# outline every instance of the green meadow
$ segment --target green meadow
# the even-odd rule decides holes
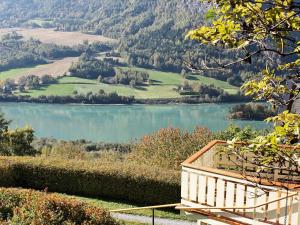
[[[51,20],[47,20],[39,18],[35,18],[37,19],[32,19],[27,21],[27,23],[31,24],[29,23],[34,23],[40,26],[41,26],[45,23],[50,23],[51,24],[54,22]]]
[[[36,90],[31,90],[24,94],[28,94],[34,97],[37,97],[41,95],[61,95],[59,96],[68,95],[72,95],[75,91],[80,94],[85,94],[89,92],[97,93],[99,90],[103,90],[108,93],[115,92],[123,96],[134,96],[138,99],[155,98],[173,98],[182,97],[175,90],[179,84],[180,86],[185,80],[180,74],[174,73],[157,71],[145,69],[137,68],[132,68],[138,70],[148,72],[150,76],[150,83],[151,84],[135,88],[132,88],[128,86],[120,85],[111,85],[107,84],[99,83],[95,80],[84,79],[75,77],[65,77],[61,78],[57,84],[54,84],[44,88]],[[208,85],[213,84],[217,87],[224,89],[227,93],[233,94],[237,92],[238,88],[230,85],[226,82],[198,75],[190,75],[187,80],[190,84],[197,83],[202,83]]]
[[[19,76],[21,76],[19,75],[28,71],[34,67],[29,67],[27,68],[23,68],[13,69],[2,72],[0,72],[0,80],[13,79]]]

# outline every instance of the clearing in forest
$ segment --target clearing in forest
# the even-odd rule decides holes
[[[10,79],[17,80],[21,77],[24,76],[34,75],[38,76],[49,75],[54,77],[58,77],[62,76],[68,72],[70,67],[71,67],[72,63],[76,63],[78,61],[78,57],[68,57],[63,59],[54,61],[54,62],[48,64],[40,65],[33,67],[29,68],[13,69],[8,71],[2,72],[0,72],[0,80]]]
[[[95,42],[112,43],[112,44],[117,42],[117,40],[106,37],[99,35],[94,35],[86,34],[79,32],[70,32],[56,31],[52,29],[38,28],[31,29],[27,28],[7,28],[5,29],[0,29],[0,36],[10,33],[14,31],[15,31],[20,34],[27,40],[31,38],[37,39],[44,43],[53,43],[59,45],[69,46],[73,46],[84,43],[82,42],[84,41]]]

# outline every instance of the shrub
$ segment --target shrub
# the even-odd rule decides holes
[[[54,157],[68,159],[83,159],[84,157],[84,153],[85,153],[83,148],[81,145],[72,143],[73,142],[66,142],[62,141],[51,147],[49,146],[44,146],[41,150],[41,155],[45,157]]]
[[[241,141],[245,141],[253,139],[258,136],[263,134],[268,131],[266,130],[259,130],[253,129],[253,128],[248,126],[244,128],[239,127],[235,125],[230,125],[224,130],[218,132],[214,134],[214,139],[219,140],[231,140],[235,138],[236,138]]]
[[[162,129],[155,133],[154,134],[143,137],[130,154],[128,158],[142,164],[153,166],[159,166],[164,168],[175,169],[180,169],[180,164],[190,156],[194,153],[198,151],[206,145],[212,138],[212,134],[209,129],[200,127],[196,127],[193,132],[190,133],[186,131],[184,132],[177,128],[171,128]]]
[[[119,224],[109,215],[109,213],[99,208],[91,206],[78,200],[66,198],[58,195],[39,192],[30,190],[8,189],[0,188],[0,220],[1,224],[20,225],[34,224],[37,225],[51,225],[62,224],[69,225],[82,224],[89,225],[115,225]]]
[[[164,204],[178,202],[180,198],[180,173],[176,171],[146,166],[138,165],[127,162],[117,162],[117,163],[98,161],[69,160],[59,159],[47,159],[36,157],[0,157],[0,185],[7,187],[21,187],[42,190],[46,188],[50,191],[90,197],[99,197],[141,203],[149,205],[154,204]]]
[[[75,148],[75,152],[81,151],[86,152],[93,152],[110,151],[114,151],[122,153],[126,153],[130,152],[133,146],[133,143],[106,143],[102,142],[96,143],[90,141],[84,140],[69,141],[65,141],[48,138],[35,138],[32,144],[33,147],[39,152],[43,152],[46,156],[50,155],[50,156],[54,154],[52,153],[57,153],[57,151],[53,151],[53,150],[61,148],[66,148],[73,152]]]
[[[100,163],[103,162],[122,162],[127,154],[115,150],[111,150],[91,151],[87,151],[85,150],[83,145],[72,143],[74,142],[61,142],[52,146],[46,146],[41,149],[40,153],[40,157],[55,159],[60,159],[71,160],[69,159],[80,160],[95,161],[95,160]]]
[[[251,103],[249,104],[242,104],[234,106],[230,111],[228,116],[230,119],[249,120],[264,120],[269,117],[275,116],[276,114],[276,112],[266,105],[256,104]]]

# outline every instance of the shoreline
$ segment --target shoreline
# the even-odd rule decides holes
[[[86,98],[77,98],[73,96],[42,96],[35,98],[28,96],[2,95],[0,95],[0,103],[26,103],[47,104],[70,105],[189,105],[208,104],[245,103],[250,102],[250,99],[238,97],[239,98],[219,99],[213,98],[208,100],[206,99],[194,97],[172,98],[145,99],[136,99],[133,97],[117,96],[113,98],[106,96],[99,98],[94,98],[90,99]]]
[[[35,104],[40,105],[38,104],[45,105],[51,105],[70,106],[194,106],[211,104],[214,105],[231,104],[248,103],[246,102],[241,102],[243,101],[235,102],[211,102],[191,103],[176,103],[162,104],[164,103],[150,104],[145,103],[143,104],[139,103],[125,104],[118,104],[114,103],[102,104],[74,103],[47,103],[27,102],[8,102],[0,101],[0,104],[18,104],[16,103],[25,104]]]

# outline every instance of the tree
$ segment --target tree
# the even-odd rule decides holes
[[[266,135],[262,135],[250,140],[245,141],[242,146],[237,147],[236,142],[238,138],[232,141],[230,147],[226,149],[226,154],[235,155],[238,160],[245,161],[255,165],[258,173],[261,171],[272,171],[275,169],[282,169],[289,172],[289,176],[300,175],[300,161],[296,149],[300,143],[300,116],[293,111],[293,105],[300,92],[298,81],[300,77],[300,1],[285,0],[203,0],[211,4],[211,8],[208,12],[207,16],[211,21],[211,25],[203,26],[189,32],[187,37],[205,44],[219,48],[228,49],[232,51],[238,51],[241,57],[225,64],[219,63],[215,66],[217,60],[213,60],[214,66],[203,62],[201,67],[196,67],[191,63],[187,63],[187,67],[192,71],[215,70],[223,71],[241,63],[251,64],[255,60],[261,58],[265,61],[265,65],[266,69],[262,71],[243,84],[242,89],[246,95],[252,96],[257,100],[266,100],[277,110],[278,115],[268,118],[268,121],[274,123],[274,129]],[[283,144],[293,146],[288,149],[281,146]],[[252,154],[251,158],[244,157]]]
[[[40,84],[43,85],[47,85],[57,83],[57,80],[53,77],[50,75],[44,75],[40,77]]]
[[[186,70],[184,69],[181,70],[181,75],[185,80],[187,78],[187,74],[188,75]]]
[[[89,79],[96,79],[100,76],[105,77],[111,77],[115,75],[115,71],[112,65],[102,60],[98,60],[98,59],[88,54],[85,53],[80,56],[79,61],[75,64],[72,65],[69,71],[70,71],[71,75],[74,76]]]
[[[38,152],[32,147],[32,143],[34,138],[34,132],[32,128],[28,127],[27,127],[20,129],[13,130],[9,130],[9,124],[12,122],[4,118],[4,113],[0,113],[0,155],[5,155],[9,156],[14,155],[20,156],[29,155],[34,155]]]
[[[32,143],[34,139],[34,133],[33,129],[29,127],[25,127],[25,128],[13,130],[14,131],[8,131],[7,136],[8,140],[7,149],[9,152],[8,156],[9,155],[26,156],[32,156],[34,155],[38,152],[33,148]]]
[[[206,128],[201,127],[197,127],[191,132],[186,131],[182,131],[177,128],[170,127],[168,128],[160,129],[160,130],[150,135],[144,136],[137,145],[134,146],[131,152],[128,156],[128,159],[147,165],[152,166],[158,166],[162,168],[180,170],[182,161],[186,159],[190,155],[194,153],[203,147],[204,147],[208,140],[212,140],[212,134],[210,130]]]
[[[136,81],[135,80],[131,80],[129,85],[131,86],[129,87],[135,88],[136,86]]]
[[[98,76],[97,81],[98,83],[102,83],[103,82],[103,78],[100,74],[100,76]]]

